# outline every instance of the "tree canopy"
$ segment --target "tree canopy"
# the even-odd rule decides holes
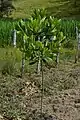
[[[2,17],[6,16],[7,17],[10,13],[11,15],[12,10],[15,9],[13,5],[12,4],[12,0],[0,0],[0,17]]]

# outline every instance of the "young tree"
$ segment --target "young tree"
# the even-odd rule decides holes
[[[43,111],[43,101],[44,85],[44,80],[43,67],[43,63],[46,63],[44,64],[51,62],[53,62],[54,56],[55,58],[55,52],[56,54],[60,52],[61,44],[63,42],[64,38],[63,34],[60,29],[59,24],[60,21],[50,16],[48,16],[45,14],[45,10],[41,10],[42,9],[38,10],[35,10],[34,13],[30,19],[26,22],[25,22],[22,20],[21,20],[17,23],[16,28],[17,32],[23,36],[25,38],[22,40],[22,44],[21,43],[20,49],[24,54],[25,52],[25,59],[27,59],[28,58],[30,66],[31,65],[37,63],[39,63],[40,61],[41,67],[41,72],[40,72],[42,76],[41,87],[41,114]],[[24,45],[24,41],[23,41],[24,40],[25,40],[25,44]],[[52,41],[51,39],[52,36]]]
[[[4,15],[8,17],[9,15],[10,13],[11,15],[12,10],[15,9],[13,5],[12,4],[12,0],[0,0],[0,17],[4,17]]]

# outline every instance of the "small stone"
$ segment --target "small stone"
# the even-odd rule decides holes
[[[78,103],[76,104],[75,105],[76,108],[80,108],[80,103]]]

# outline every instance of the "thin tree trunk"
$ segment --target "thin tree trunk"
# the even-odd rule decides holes
[[[43,97],[44,91],[44,87],[43,80],[44,82],[43,71],[43,62],[41,61],[42,73],[42,80],[41,87],[42,85],[41,90],[41,116],[43,112]]]
[[[26,53],[22,52],[22,62],[21,75],[22,79],[23,78],[25,65],[25,54]],[[25,40],[23,39],[24,45],[23,43],[24,50],[25,48]]]
[[[22,62],[21,75],[22,79],[24,74],[25,61],[25,53],[22,53]]]

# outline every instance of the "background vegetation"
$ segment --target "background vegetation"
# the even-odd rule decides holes
[[[14,29],[15,25],[16,24],[18,20],[3,19],[1,20],[0,21],[0,47],[2,45],[3,46],[7,45],[11,45],[12,41],[12,30]],[[63,20],[62,18],[61,23],[61,29],[68,40],[70,39],[74,41],[76,38],[76,26],[79,26],[80,25],[80,21],[78,20]],[[18,41],[19,37],[18,36],[17,43],[19,40]]]
[[[80,8],[79,10],[80,6],[80,1],[78,0],[74,1],[76,0],[67,0],[69,1],[65,0],[22,0],[24,1],[20,0],[14,0],[13,2],[13,6],[14,4],[16,11],[15,9],[12,15],[13,18],[22,18],[29,17],[31,14],[34,8],[46,8],[48,11],[48,13],[52,14],[52,15],[57,17],[60,18],[65,18],[63,17],[67,18],[70,18],[77,19],[75,18],[79,19],[80,17]]]

